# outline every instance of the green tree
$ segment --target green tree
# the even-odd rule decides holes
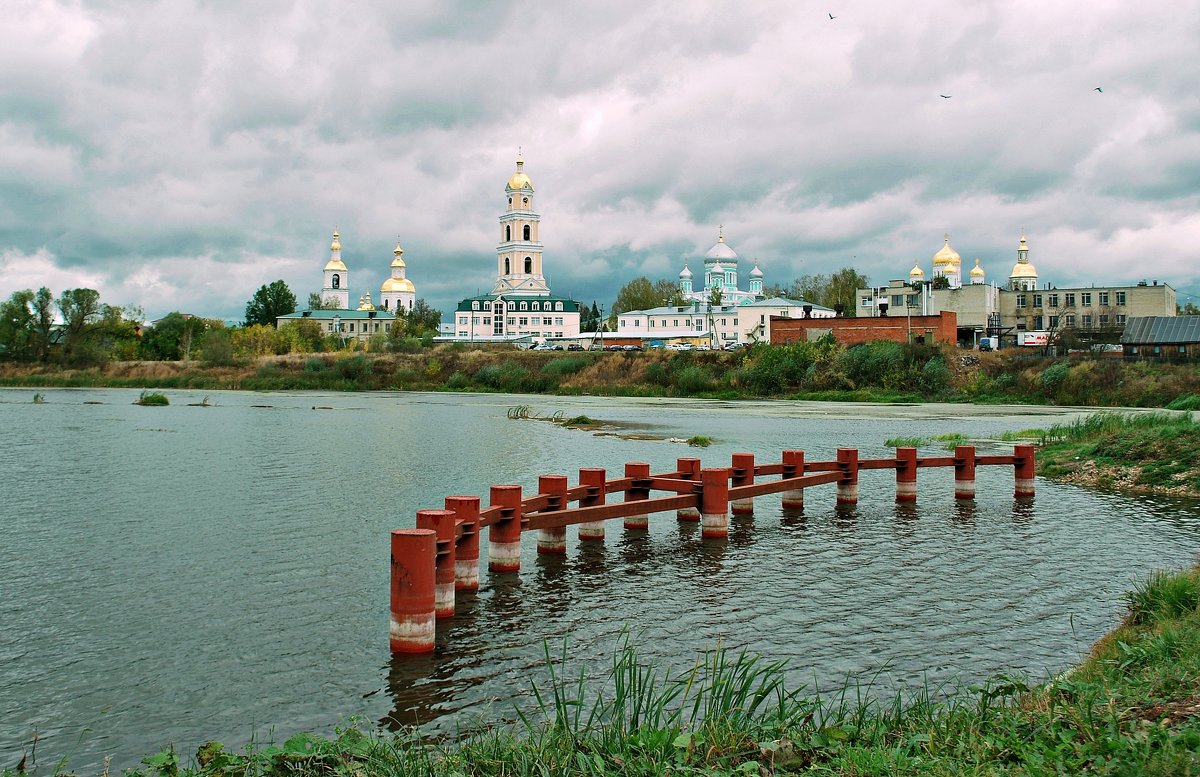
[[[1189,300],[1182,307],[1177,304],[1177,315],[1200,315],[1200,307],[1197,306]]]
[[[102,317],[99,293],[95,290],[86,288],[65,290],[60,296],[57,304],[63,319],[63,355],[69,361],[83,355],[83,343],[90,335],[92,325]]]
[[[338,302],[332,298],[327,299],[323,299],[318,292],[311,292],[308,296],[307,309],[312,310],[335,309],[339,308]]]
[[[295,312],[296,308],[296,298],[284,280],[277,280],[260,288],[246,305],[245,318],[246,327],[258,324],[275,326],[277,317]]]
[[[209,321],[178,312],[171,312],[144,332],[141,343],[141,351],[144,357],[149,359],[171,361],[191,359],[193,345],[198,345],[208,327]]]
[[[89,358],[93,361],[105,361],[111,359],[126,361],[136,358],[140,347],[139,330],[143,314],[140,308],[136,306],[121,307],[104,304],[102,308],[100,320],[94,325],[92,335],[84,346],[89,352]]]
[[[716,307],[722,305],[723,293],[719,286],[713,286],[710,291],[708,301],[711,306]]]
[[[34,330],[35,320],[33,309],[35,296],[33,290],[21,290],[13,293],[8,300],[0,305],[0,356],[16,360],[26,361],[35,358],[35,334]]]
[[[610,320],[617,315],[630,311],[645,310],[680,303],[683,298],[675,282],[664,279],[652,282],[646,276],[641,276],[628,282],[620,289],[611,309]]]
[[[49,346],[54,325],[54,300],[52,292],[46,287],[40,287],[34,297],[32,310],[34,317],[33,325],[34,337],[33,343],[34,357],[42,362],[49,358]]]
[[[431,307],[422,297],[416,300],[411,309],[405,314],[407,335],[418,337],[436,336],[439,332],[441,320],[441,312]]]
[[[838,305],[843,306],[843,315],[854,316],[856,308],[856,291],[860,288],[865,288],[869,286],[870,282],[869,278],[850,267],[835,272],[830,278],[824,297],[820,303],[831,309]]]

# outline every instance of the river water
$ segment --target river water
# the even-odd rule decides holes
[[[950,469],[922,470],[918,505],[897,507],[891,472],[863,472],[858,506],[836,509],[831,485],[811,490],[804,515],[782,512],[778,496],[759,498],[753,519],[735,518],[727,541],[701,540],[696,526],[655,514],[648,535],[631,539],[612,521],[604,545],[580,547],[572,534],[566,558],[538,558],[527,535],[521,575],[489,576],[440,631],[434,656],[392,658],[388,652],[388,531],[412,526],[416,509],[440,507],[447,494],[486,495],[489,484],[516,482],[532,490],[537,476],[599,466],[618,474],[626,461],[648,461],[655,471],[670,470],[679,456],[701,456],[705,466],[727,466],[732,452],[753,452],[760,462],[777,461],[783,448],[802,448],[810,460],[833,458],[836,447],[858,447],[863,457],[888,455],[887,438],[961,432],[978,439],[1075,418],[1075,409],[934,405],[899,406],[401,393],[214,393],[168,391],[170,407],[134,407],[135,391],[45,389],[43,405],[24,390],[1,390],[0,503],[0,766],[12,766],[37,734],[39,755],[85,774],[98,772],[106,756],[118,770],[170,743],[186,754],[211,738],[232,745],[283,739],[301,729],[327,733],[353,716],[386,728],[417,724],[433,735],[514,718],[514,706],[530,703],[530,679],[544,675],[544,649],[567,650],[569,671],[607,665],[627,633],[645,657],[680,668],[720,643],[789,661],[793,683],[823,690],[870,679],[881,692],[975,681],[1001,672],[1041,679],[1072,664],[1121,617],[1121,594],[1150,571],[1193,563],[1200,544],[1200,505],[1189,501],[1119,497],[1039,480],[1033,502],[1014,502],[1010,467],[980,467],[976,503],[955,503]],[[518,404],[540,414],[586,415],[656,439],[625,439],[506,416]],[[694,435],[715,438],[703,451],[670,440]]]

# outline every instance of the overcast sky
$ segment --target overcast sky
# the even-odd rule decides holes
[[[505,183],[521,147],[542,219],[543,265],[555,292],[606,306],[632,277],[675,278],[686,259],[696,272],[721,223],[746,272],[757,257],[769,285],[853,265],[878,285],[931,261],[947,231],[967,270],[979,256],[989,281],[1005,281],[1023,228],[1043,284],[1118,284],[1157,279],[1200,297],[1200,1],[1006,0],[996,2],[847,0],[708,3],[610,0],[582,3],[190,1],[70,2],[6,0],[0,54],[0,294],[28,287],[93,287],[109,304],[140,304],[151,319],[173,310],[237,320],[257,287],[282,277],[302,300],[319,288],[332,230],[339,228],[353,295],[379,291],[398,239],[419,295],[441,310],[493,285]]]

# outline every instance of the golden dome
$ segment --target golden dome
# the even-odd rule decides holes
[[[531,179],[523,172],[523,158],[519,155],[516,161],[517,171],[509,178],[506,188],[514,190],[527,189],[533,190]]]
[[[1038,276],[1036,270],[1032,264],[1027,261],[1025,262],[1017,262],[1014,266],[1009,278],[1032,278],[1036,279]]]
[[[335,230],[333,234],[333,238],[332,242],[330,246],[331,250],[335,251],[339,251],[341,249],[340,238],[339,232]]]
[[[339,259],[331,259],[324,268],[325,271],[336,271],[347,272],[348,270],[347,266]]]
[[[390,267],[406,267],[406,264],[402,258],[403,250],[398,242],[393,252],[395,257],[391,263]]]
[[[388,278],[383,283],[381,287],[381,292],[404,292],[415,293],[415,288],[411,281],[405,278]]]
[[[920,279],[924,277],[924,273],[918,262],[914,264],[914,267],[910,271],[909,275],[910,279]]]
[[[935,267],[954,265],[959,265],[961,261],[961,256],[948,245],[948,233],[944,235],[944,246],[933,256],[933,263]]]
[[[358,310],[363,311],[367,311],[376,310],[372,303],[370,294],[368,290],[360,299]]]
[[[975,267],[971,270],[969,274],[971,278],[980,278],[984,277],[985,273],[980,264],[980,259],[977,257],[975,260]]]

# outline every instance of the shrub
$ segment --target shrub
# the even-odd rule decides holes
[[[578,373],[589,365],[591,362],[587,357],[559,357],[549,361],[542,367],[541,372],[545,376],[553,378],[560,378]]]
[[[346,380],[355,381],[368,377],[373,373],[373,367],[371,361],[362,355],[358,355],[352,357],[341,359],[336,363],[335,368],[338,375]]]
[[[713,380],[707,371],[698,366],[688,366],[678,371],[674,377],[675,388],[682,394],[695,394],[711,390],[713,386]]]
[[[1039,377],[1040,386],[1048,400],[1057,398],[1059,390],[1070,373],[1070,364],[1066,361],[1059,361],[1044,370]]]
[[[146,406],[165,406],[169,405],[169,400],[164,394],[157,392],[151,392],[143,390],[134,404]]]
[[[328,363],[324,357],[313,356],[307,359],[305,363],[304,372],[308,374],[317,374],[326,371]]]
[[[449,378],[446,384],[448,388],[456,390],[461,390],[470,388],[473,384],[471,378],[462,372],[454,372]]]
[[[1166,405],[1167,409],[1193,411],[1200,410],[1200,395],[1196,394],[1184,394],[1177,397]]]
[[[929,358],[922,367],[920,381],[922,390],[930,395],[942,394],[950,383],[950,371],[942,357],[939,355]]]

